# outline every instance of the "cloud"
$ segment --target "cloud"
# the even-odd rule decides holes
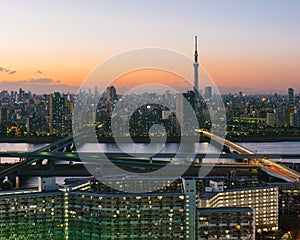
[[[0,72],[9,72],[9,70],[3,67],[0,67]]]
[[[0,72],[5,72],[9,74],[10,75],[12,75],[16,73],[18,71],[14,70],[11,70],[7,68],[3,67],[0,67]]]
[[[28,80],[28,83],[44,84],[46,84],[46,85],[54,82],[53,81],[53,80],[49,78],[40,78],[38,79],[32,79]]]
[[[52,93],[56,91],[63,93],[68,93],[66,92],[75,93],[78,91],[78,87],[61,84],[58,84],[62,81],[58,80],[54,80],[50,78],[39,78],[37,79],[24,80],[14,81],[1,81],[0,84],[0,89],[11,91],[17,91],[21,88],[26,91],[31,91],[32,93],[39,94],[47,94]]]
[[[18,71],[14,70],[11,70],[13,71],[9,71],[9,75],[12,75],[16,73]]]

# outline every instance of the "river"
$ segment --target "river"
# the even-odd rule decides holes
[[[176,153],[179,148],[179,143],[169,143],[163,144],[156,143],[152,145],[150,150],[148,144],[139,143],[135,144],[130,144],[126,143],[118,145],[109,143],[105,143],[97,144],[98,146],[96,149],[94,144],[87,143],[77,150],[83,152],[117,152],[121,151],[121,149],[125,152],[135,153],[154,152],[152,153],[159,152]],[[237,143],[240,145],[259,154],[300,154],[300,142],[251,142]],[[12,143],[0,143],[0,152],[7,152],[11,151],[24,152],[33,151],[47,144]],[[218,153],[217,149],[205,142],[202,142],[191,147],[198,153]],[[7,162],[14,162],[18,159],[12,158],[2,158],[1,161],[2,163]]]
[[[114,144],[105,143],[99,144],[97,149],[95,149],[95,145],[87,143],[77,150],[83,152],[92,152],[96,150],[98,152],[119,152],[121,149],[125,152],[137,153],[150,152],[172,152],[176,153],[178,151],[179,145],[178,143],[155,144],[151,145],[151,149],[150,151],[147,144],[140,143],[136,144],[127,144],[125,143],[118,146]],[[240,145],[259,154],[266,154],[270,153],[275,154],[296,154],[300,153],[300,142],[253,142],[237,143]],[[13,143],[0,143],[0,152],[6,152],[11,151],[24,152],[33,151],[45,145],[45,144],[14,143]],[[191,147],[195,149],[197,153],[218,153],[217,149],[213,146],[209,145],[208,143],[204,142]],[[37,178],[27,179],[26,186],[32,187],[37,185]],[[19,160],[15,158],[1,158],[1,163],[9,162],[11,163]],[[58,178],[57,181],[59,183],[63,183],[64,178]],[[297,159],[293,162],[300,162],[300,158],[298,161]]]

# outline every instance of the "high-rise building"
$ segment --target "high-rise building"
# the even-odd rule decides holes
[[[143,179],[136,177],[121,178],[115,177],[109,178],[105,177],[100,181],[93,179],[75,179],[65,180],[66,185],[60,186],[57,190],[52,178],[44,178],[40,183],[40,193],[36,190],[11,190],[9,196],[0,192],[0,239],[7,239],[56,239],[121,239],[125,240],[138,239],[159,239],[163,240],[176,239],[255,239],[255,226],[259,226],[261,220],[271,223],[276,221],[277,215],[277,200],[275,192],[279,193],[275,187],[233,189],[223,192],[210,192],[211,196],[204,208],[197,207],[197,202],[203,205],[203,195],[199,195],[198,185],[201,179],[191,177],[181,178],[175,180],[162,177]],[[159,184],[164,183],[164,187],[151,192],[145,192],[150,188]],[[130,191],[137,191],[137,193],[130,193]]]
[[[96,85],[94,88],[94,94],[95,100],[98,100],[98,95],[99,95],[98,91],[98,87]]]
[[[243,96],[243,92],[241,91],[239,91],[239,98],[242,98]]]
[[[289,105],[294,105],[295,102],[294,99],[295,101],[294,96],[294,89],[293,88],[289,88],[288,91],[288,101]]]
[[[222,207],[220,208],[198,208],[196,212],[197,212],[197,233],[198,239],[244,239],[255,240],[255,220],[252,208],[246,207]]]
[[[0,107],[0,123],[2,124],[9,121],[9,117],[10,113],[9,105],[5,105],[3,103]]]
[[[205,100],[211,100],[212,98],[212,88],[210,86],[206,86],[208,87],[205,87],[204,96]]]
[[[294,114],[294,127],[300,127],[300,111],[298,110],[296,110]]]
[[[195,107],[195,92],[193,91],[189,91],[185,93],[180,93],[176,94],[176,115],[178,120],[178,124],[177,128],[178,130],[180,129],[181,130],[181,134],[189,134],[191,133],[189,127],[188,127],[192,120],[191,117],[192,119],[191,111],[194,111]]]
[[[180,129],[180,125],[184,122],[184,98],[183,94],[179,93],[177,94],[176,95],[176,115],[178,122],[176,123],[178,123],[177,127],[178,131]]]
[[[169,182],[168,190],[148,193],[133,193],[119,192],[104,185],[98,182],[104,189],[104,192],[98,190],[97,186],[88,181],[69,185],[60,189],[62,191],[38,192],[27,192],[17,191],[5,196],[0,196],[0,227],[0,239],[26,239],[29,237],[32,239],[121,239],[125,240],[138,239],[159,239],[163,240],[176,239],[186,239],[195,240],[194,233],[190,232],[189,227],[194,226],[195,222],[190,222],[188,213],[192,213],[192,208],[195,208],[195,201],[192,203],[193,198],[187,198],[186,196],[196,195],[195,192],[186,193],[182,191],[182,187],[180,181],[176,181],[175,183]],[[124,184],[123,179],[115,180],[115,184]],[[135,179],[136,187],[141,183],[140,179]]]
[[[276,126],[278,120],[277,118],[277,114],[274,112],[268,112],[266,118],[266,124],[269,126],[274,126],[272,127]]]
[[[291,107],[290,106],[286,104],[282,104],[278,109],[276,109],[278,120],[278,124],[276,125],[281,126],[288,126],[289,124],[289,115]]]
[[[259,233],[265,231],[278,231],[278,188],[270,186],[264,186],[262,187],[241,188],[237,189],[229,189],[222,192],[205,192],[200,195],[199,207],[204,208],[234,207],[251,207],[254,211],[256,230]]]
[[[107,102],[113,102],[117,100],[117,96],[116,89],[114,86],[110,86],[106,88],[106,96]]]
[[[111,114],[114,108],[114,105],[118,98],[117,96],[116,89],[114,86],[110,86],[106,88],[106,105],[107,111],[110,115]]]
[[[182,184],[185,195],[186,200],[185,203],[185,216],[186,230],[186,234],[185,239],[189,240],[190,238],[191,240],[195,239],[196,233],[196,201],[196,181],[193,179],[186,179],[182,178]]]
[[[64,126],[64,105],[65,107],[64,99],[59,92],[55,92],[55,93],[50,95],[49,104],[49,129],[50,133],[53,133],[58,134],[63,132]]]
[[[0,217],[0,239],[65,239],[65,233],[66,227],[65,223],[64,206],[65,197],[63,192],[41,192],[16,190],[10,192],[10,195],[0,195],[0,206],[1,210]]]
[[[26,129],[28,133],[47,133],[49,129],[48,130],[47,122],[45,117],[37,114],[35,113],[34,113],[26,119]]]
[[[22,88],[19,89],[19,93],[18,100],[21,101],[23,99],[25,91],[23,90],[22,89]]]

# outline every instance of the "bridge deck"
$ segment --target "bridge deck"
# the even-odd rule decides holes
[[[265,157],[256,157],[256,153],[253,152],[243,147],[229,141],[213,134],[207,131],[199,129],[195,131],[198,132],[209,138],[214,141],[227,146],[242,154],[248,154],[253,155],[253,157],[249,162],[249,164],[260,166],[262,170],[271,175],[272,176],[282,179],[289,182],[299,182],[300,177],[300,173],[297,172],[291,169],[269,160]]]
[[[265,154],[257,154],[243,147],[203,130],[196,130],[205,136],[210,138],[214,141],[232,148],[240,154],[235,154],[231,153],[227,154],[193,154],[183,153],[179,154],[171,153],[159,153],[149,160],[149,153],[132,154],[136,157],[131,157],[130,154],[120,153],[105,153],[105,159],[103,153],[81,153],[79,158],[77,153],[64,152],[58,152],[67,146],[73,143],[73,138],[69,137],[65,138],[36,150],[36,151],[30,153],[4,152],[0,153],[0,157],[19,157],[27,160],[25,160],[8,167],[0,171],[0,178],[13,174],[17,175],[20,171],[22,169],[36,162],[46,159],[55,161],[59,160],[60,161],[80,162],[83,154],[86,162],[94,162],[96,161],[101,164],[101,161],[108,158],[112,160],[117,164],[124,163],[124,162],[138,164],[150,164],[149,166],[153,167],[160,164],[164,165],[168,163],[176,165],[184,165],[176,167],[184,167],[185,162],[191,165],[193,160],[198,159],[213,159],[228,158],[240,160],[248,159],[246,166],[251,167],[258,167],[270,175],[280,178],[286,181],[293,182],[299,181],[300,177],[300,173],[292,170],[279,164],[272,162],[267,158],[281,158],[285,156],[283,154],[279,155],[274,154],[266,156]],[[243,163],[232,163],[220,162],[219,165],[240,167],[246,164]],[[174,157],[187,159],[181,163],[172,161]],[[293,155],[287,155],[284,157],[300,158],[300,154],[295,154]]]

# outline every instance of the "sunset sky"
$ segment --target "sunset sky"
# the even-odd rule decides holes
[[[250,0],[246,1],[236,0],[202,0],[165,0],[161,1],[137,0],[46,0],[42,1],[36,0],[10,0],[1,2],[0,15],[1,28],[0,47],[0,87],[24,85],[36,84],[47,85],[63,85],[80,86],[89,73],[99,64],[109,58],[123,52],[138,48],[153,47],[172,49],[192,58],[194,36],[198,34],[199,42],[199,61],[213,78],[217,85],[227,90],[238,89],[247,91],[268,92],[280,91],[285,92],[288,87],[294,87],[296,92],[300,92],[300,0]]]

